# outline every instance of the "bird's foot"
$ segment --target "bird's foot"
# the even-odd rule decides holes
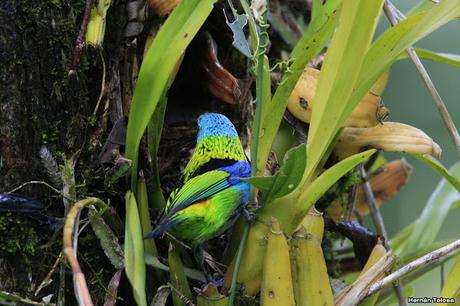
[[[252,215],[251,214],[248,210],[244,208],[242,212],[243,216],[247,219],[248,222],[252,222],[254,220],[254,216]]]
[[[205,287],[209,284],[212,284],[216,286],[216,287],[220,287],[223,285],[224,279],[222,276],[216,275],[210,275],[206,273],[205,274],[206,283],[202,286]]]

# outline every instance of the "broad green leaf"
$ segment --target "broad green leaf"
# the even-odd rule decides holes
[[[310,184],[308,189],[302,192],[297,189],[284,197],[275,199],[271,202],[266,202],[262,208],[263,217],[272,216],[276,216],[286,233],[292,233],[297,227],[311,208],[319,199],[328,190],[343,176],[359,164],[366,161],[376,150],[372,149],[349,157],[341,161],[325,171]]]
[[[442,289],[440,296],[446,298],[456,298],[457,301],[460,297],[460,256],[457,255],[457,257],[454,264],[449,273]],[[450,304],[441,303],[436,305],[444,305],[446,306]]]
[[[365,162],[368,158],[376,152],[375,148],[364,152],[353,155],[341,161],[333,166],[329,168],[313,181],[303,193],[299,200],[299,204],[304,210],[308,210],[313,204],[317,202],[322,195],[328,190],[342,177],[350,171],[355,167],[361,163]]]
[[[416,53],[420,58],[437,62],[453,66],[454,67],[460,68],[460,55],[456,54],[443,53],[439,53],[429,50],[421,48],[413,47],[416,52]],[[405,52],[400,55],[398,59],[405,59],[409,58],[408,54]]]
[[[292,52],[290,56],[292,63],[282,79],[266,111],[262,119],[258,155],[258,164],[264,165],[267,160],[278,129],[281,123],[288,101],[288,99],[307,63],[322,50],[329,39],[335,27],[337,18],[337,11],[342,0],[328,0],[325,5],[320,8],[313,7],[313,10],[318,9],[319,11],[308,27],[308,28]],[[320,4],[320,1],[315,2]]]
[[[442,176],[459,192],[460,192],[460,180],[449,173],[449,171],[436,159],[430,155],[412,155],[423,162],[429,166],[437,172]]]
[[[141,225],[136,201],[134,195],[130,190],[125,195],[126,209],[125,240],[124,244],[125,264],[125,268],[126,274],[131,284],[134,298],[138,306],[147,306],[145,287],[146,272],[145,268],[143,239]]]
[[[432,194],[420,216],[416,222],[415,230],[409,238],[403,253],[405,255],[413,253],[427,245],[429,245],[434,242],[439,231],[451,207],[452,203],[460,199],[460,193],[454,189],[450,183],[446,179],[442,179]],[[460,162],[458,162],[448,171],[454,178],[460,178]]]
[[[269,202],[274,199],[282,197],[286,195],[296,188],[300,181],[305,167],[306,155],[306,148],[304,144],[302,144],[294,148],[293,148],[286,153],[285,160],[280,169],[275,175],[266,177],[262,176],[255,176],[244,180],[249,182],[264,193],[264,202]]]
[[[367,53],[359,75],[359,80],[351,98],[348,102],[354,109],[357,104],[373,85],[376,81],[407,48],[448,22],[460,14],[460,2],[457,0],[444,0],[429,10],[418,13],[404,20],[388,30],[375,41]]]
[[[365,55],[369,48],[380,14],[383,0],[344,0],[339,19],[339,26],[334,34],[323,64],[314,101],[315,108],[313,110],[309,130],[307,146],[307,168],[305,172],[303,182],[308,181],[318,166],[345,121],[355,106],[349,99],[355,87]]]
[[[126,157],[133,161],[131,180],[132,191],[136,189],[137,176],[139,143],[146,128],[160,100],[162,95],[170,84],[170,79],[174,72],[175,67],[180,60],[186,48],[198,31],[211,11],[215,0],[190,0],[181,2],[167,19],[165,23],[160,29],[152,44],[143,60],[134,92],[129,115],[126,144]]]
[[[434,2],[436,1],[430,0],[423,0],[409,10],[405,15],[408,17],[415,15],[419,13],[427,11],[433,8],[437,3]]]

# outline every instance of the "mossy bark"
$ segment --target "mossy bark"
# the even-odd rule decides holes
[[[76,175],[79,182],[85,181],[85,173],[91,174],[95,172],[94,154],[87,154],[101,149],[99,139],[94,143],[88,142],[101,126],[89,123],[101,88],[101,63],[95,51],[84,52],[76,74],[68,75],[85,4],[84,0],[64,0],[34,1],[12,0],[0,2],[0,192],[5,193],[28,181],[44,181],[60,190],[58,167],[53,170],[40,157],[40,150],[45,146],[56,164],[62,164],[65,156],[71,156],[86,144],[85,150],[80,153],[77,167],[83,171]],[[37,300],[34,293],[59,255],[61,246],[61,234],[50,229],[49,224],[37,221],[31,214],[4,213],[0,211],[0,289]],[[40,200],[53,214],[62,217],[64,213],[63,198],[43,185],[33,184],[16,191]],[[121,40],[122,29],[117,21],[108,30],[107,40],[113,45],[124,46],[113,42]],[[105,56],[109,69],[119,61],[120,52],[118,48]],[[49,287],[58,286],[58,268]],[[66,278],[68,292],[72,291],[70,274]],[[111,10],[123,12],[123,5],[116,5]],[[49,247],[42,247],[50,241],[54,233],[56,238]],[[76,302],[72,299],[65,304],[71,305]],[[41,293],[53,293],[53,288]]]

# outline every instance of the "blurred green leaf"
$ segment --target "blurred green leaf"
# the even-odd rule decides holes
[[[187,1],[181,1],[168,18],[165,23],[160,29],[152,44],[143,60],[136,85],[129,114],[126,143],[126,157],[133,161],[131,176],[131,189],[136,190],[139,144],[143,134],[160,100],[162,95],[170,84],[175,69],[185,50],[204,22],[212,10],[215,0],[189,0]]]
[[[256,176],[244,180],[249,182],[264,193],[264,202],[268,202],[286,195],[296,188],[300,181],[305,168],[306,156],[305,158],[306,148],[304,144],[298,146],[291,149],[286,153],[285,160],[280,169],[275,175],[266,177],[262,176]]]
[[[448,170],[436,159],[430,155],[412,155],[423,162],[429,166],[437,172],[443,177],[459,192],[460,192],[460,180],[454,176],[450,174]]]
[[[457,0],[444,0],[427,11],[420,12],[409,17],[383,33],[372,45],[365,57],[359,76],[359,80],[349,102],[354,107],[368,91],[378,79],[407,48],[453,19],[460,14],[460,2]],[[350,114],[345,114],[345,118]]]
[[[131,284],[134,298],[138,306],[147,306],[145,287],[146,272],[145,268],[143,239],[141,225],[136,201],[134,195],[131,191],[128,191],[125,196],[126,206],[125,243],[124,242],[125,268],[126,274]]]
[[[315,172],[345,121],[356,105],[350,98],[356,85],[358,78],[366,53],[369,49],[381,11],[383,0],[344,0],[339,18],[339,25],[333,36],[323,64],[314,101],[314,106],[309,129],[307,147],[307,168],[304,175],[303,182],[308,181]]]
[[[391,239],[389,242],[391,249],[396,253],[394,254],[400,255],[404,248],[407,242],[408,237],[414,232],[415,228],[415,223],[410,224],[400,231],[393,237]]]
[[[446,298],[456,298],[457,301],[460,297],[460,257],[458,254],[454,264],[451,269],[449,273],[442,289],[440,296]],[[441,304],[436,304],[439,305],[445,305],[447,306],[448,304],[443,303]]]
[[[409,238],[406,246],[402,255],[407,255],[415,252],[434,242],[443,223],[451,207],[452,203],[460,199],[460,193],[454,189],[450,183],[446,179],[442,179],[432,194],[420,216],[416,222],[415,230]],[[448,171],[454,178],[460,178],[460,162],[458,162]]]
[[[421,0],[423,1],[419,1],[419,3],[413,7],[405,14],[407,17],[415,15],[419,13],[427,11],[433,8],[433,7],[438,4],[436,3],[432,0]]]
[[[329,39],[335,27],[337,18],[337,11],[342,0],[330,0],[320,7],[314,6],[313,11],[318,10],[316,17],[312,20],[307,29],[290,55],[291,64],[288,71],[284,75],[269,105],[264,106],[267,110],[262,118],[261,129],[258,153],[258,164],[265,164],[267,160],[278,129],[282,120],[288,101],[288,99],[307,63],[322,50]],[[315,2],[321,4],[319,0]]]
[[[413,48],[416,52],[416,53],[420,58],[437,62],[453,66],[454,67],[460,68],[460,55],[457,54],[439,53],[429,50],[416,47]],[[408,54],[405,52],[400,55],[398,59],[405,59],[409,58]]]

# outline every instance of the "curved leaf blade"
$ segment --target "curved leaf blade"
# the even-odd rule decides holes
[[[126,143],[126,157],[132,161],[131,189],[136,190],[139,144],[143,134],[160,100],[163,93],[167,88],[174,73],[175,68],[185,50],[204,22],[211,11],[215,0],[190,0],[182,2],[177,6],[161,28],[146,55],[141,66],[132,101],[128,123]]]
[[[125,272],[131,284],[134,297],[138,306],[147,306],[145,287],[146,273],[144,257],[144,249],[142,232],[137,205],[134,195],[130,190],[125,195],[126,209],[125,240],[124,250],[125,258]]]
[[[425,246],[433,243],[448,213],[452,204],[460,199],[460,194],[446,179],[442,179],[432,194],[420,216],[416,222],[415,229],[411,236],[409,238],[406,246],[403,252],[403,255],[416,252]],[[457,162],[449,171],[450,174],[458,180],[460,177],[460,162]]]

